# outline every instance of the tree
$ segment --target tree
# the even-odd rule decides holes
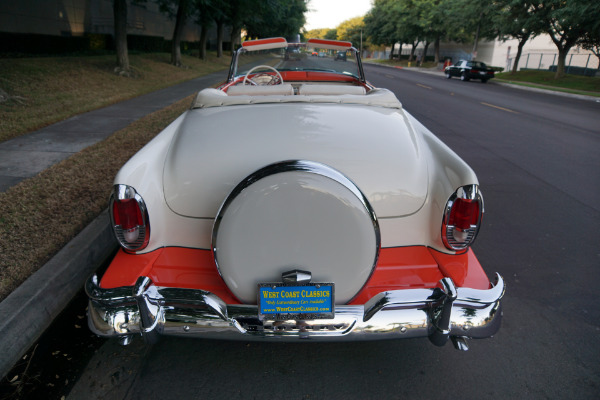
[[[314,29],[304,32],[305,37],[310,38],[314,38],[325,39],[325,36],[329,30],[329,28],[321,28],[317,29]]]
[[[196,21],[200,26],[201,32],[200,32],[199,55],[199,59],[206,60],[206,50],[207,46],[208,30],[211,26],[213,22],[214,7],[213,0],[195,0],[195,5],[197,8],[197,17]]]
[[[241,36],[241,30],[245,22],[244,18],[247,18],[249,12],[252,12],[252,2],[248,0],[229,0],[229,6],[227,9],[227,20],[230,26],[230,40],[231,52],[234,53],[236,49],[235,47]]]
[[[177,66],[181,66],[181,41],[184,29],[188,19],[190,17],[198,10],[193,4],[193,0],[155,0],[159,5],[160,11],[166,14],[171,18],[175,18],[175,25],[172,39],[171,50],[171,64]]]
[[[481,2],[469,0],[447,0],[446,5],[450,10],[449,15],[451,23],[457,28],[450,31],[450,39],[459,42],[473,42],[472,54],[475,56],[478,50],[478,43],[481,38],[495,39],[496,35],[494,30],[493,17],[495,9],[494,6],[495,2]]]
[[[598,65],[597,69],[600,69],[600,32],[596,31],[596,34],[589,32],[581,39],[580,43],[583,49],[591,51],[598,59]]]
[[[536,15],[547,22],[546,31],[550,36],[558,50],[558,57],[557,70],[555,76],[555,80],[565,75],[566,58],[571,48],[584,39],[588,32],[592,32],[592,36],[597,36],[600,29],[598,14],[600,16],[600,3],[596,1],[582,0],[540,0],[540,6],[536,10]]]
[[[373,6],[365,16],[363,20],[365,29],[365,33],[369,41],[376,45],[391,46],[392,50],[390,56],[391,60],[393,57],[395,44],[398,39],[398,19],[392,8],[394,0],[374,0]]]
[[[247,17],[244,21],[244,25],[249,36],[254,37],[265,37],[282,36],[289,39],[294,38],[299,34],[301,29],[305,24],[306,20],[304,15],[307,10],[307,0],[256,0],[252,12],[248,13]]]
[[[346,20],[339,24],[336,29],[336,40],[342,40],[352,42],[354,45],[354,47],[358,47],[358,45],[361,41],[362,31],[364,30],[364,26],[363,17],[359,16],[348,20]]]
[[[416,49],[419,43],[424,37],[424,30],[419,21],[420,17],[420,10],[419,5],[421,0],[398,0],[394,2],[393,1],[392,10],[393,15],[398,15],[398,19],[397,34],[401,43],[407,43],[411,44],[411,50],[408,61],[412,61],[414,59]]]
[[[114,26],[114,31],[117,60],[117,72],[122,75],[128,75],[130,70],[127,41],[127,5],[126,0],[113,0]]]
[[[217,29],[217,57],[219,58],[223,56],[223,48],[224,30],[224,26],[227,18],[228,8],[228,3],[223,0],[215,0],[213,11],[213,20],[215,21]]]
[[[544,31],[545,21],[541,20],[535,12],[540,3],[529,0],[503,0],[495,3],[495,10],[493,18],[496,34],[502,41],[511,38],[518,39],[517,53],[513,64],[511,74],[516,73],[522,52],[523,47],[528,40],[533,38]]]
[[[324,39],[333,40],[337,40],[337,29],[333,28],[334,29],[328,29],[326,33],[325,34]]]
[[[447,11],[448,7],[447,0],[421,0],[419,6],[419,22],[423,30],[424,37],[427,42],[425,47],[424,56],[426,55],[428,45],[432,43],[434,44],[434,63],[440,63],[440,42],[441,38],[447,36],[449,31],[451,31],[455,23],[448,18]]]

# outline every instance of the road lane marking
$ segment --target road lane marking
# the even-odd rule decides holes
[[[498,106],[483,102],[480,103],[486,106],[502,110],[508,112],[512,113],[519,114],[519,112],[505,108]]]
[[[427,89],[432,90],[432,87],[431,87],[417,83],[416,85]]]

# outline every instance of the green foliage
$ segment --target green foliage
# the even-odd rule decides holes
[[[464,33],[466,23],[471,20],[466,17],[474,13],[467,13],[458,10],[465,7],[467,0],[375,0],[372,8],[364,18],[365,30],[371,42],[377,45],[390,45],[397,42],[404,43],[413,43],[421,41],[433,41],[442,36],[447,36],[454,40],[461,40],[467,37]]]
[[[244,25],[249,37],[266,37],[281,36],[289,38],[299,34],[306,21],[304,13],[307,12],[307,0],[248,0],[248,2],[253,3],[252,11],[247,13],[244,20]]]
[[[307,38],[314,38],[325,39],[325,36],[329,30],[328,28],[321,28],[317,29],[314,29],[304,32],[304,36]]]
[[[362,32],[364,31],[364,26],[363,17],[356,17],[351,19],[344,21],[337,26],[336,31],[336,39],[339,40],[349,41],[353,43],[356,48],[361,41]]]
[[[545,31],[547,23],[536,14],[536,9],[540,4],[534,0],[503,0],[494,3],[494,14],[492,18],[494,30],[492,35],[501,39],[513,39],[532,38]]]
[[[337,39],[337,29],[328,29],[324,37],[324,39],[335,40]]]
[[[555,78],[559,78],[565,76],[565,59],[570,49],[574,46],[587,38],[592,41],[596,39],[600,36],[600,20],[597,15],[600,15],[600,3],[596,1],[584,0],[539,0],[539,6],[536,10],[536,15],[541,19],[548,21],[545,29],[558,49],[559,55]]]

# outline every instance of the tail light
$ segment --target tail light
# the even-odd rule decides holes
[[[469,185],[458,188],[448,200],[446,204],[442,225],[442,239],[444,244],[448,249],[458,251],[464,250],[473,243],[479,230],[484,209],[483,199],[477,185]]]
[[[113,193],[110,200],[110,212],[113,229],[117,239],[122,247],[128,251],[136,251],[144,249],[148,245],[150,234],[150,228],[147,209],[142,197],[137,193],[133,187],[126,185],[115,185]]]

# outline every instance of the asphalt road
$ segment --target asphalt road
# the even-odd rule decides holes
[[[190,340],[167,338],[150,348],[138,340],[124,349],[112,341],[101,346],[68,398],[118,398],[322,398],[382,399],[393,398],[558,398],[597,399],[600,389],[600,310],[595,299],[600,273],[600,103],[528,92],[491,83],[467,82],[408,71],[366,66],[371,83],[394,91],[408,110],[466,160],[478,174],[485,201],[484,224],[474,250],[489,275],[496,271],[504,276],[508,286],[504,302],[504,323],[495,338],[472,342],[469,352],[457,352],[450,344],[439,349],[425,339],[341,344],[280,344]]]

